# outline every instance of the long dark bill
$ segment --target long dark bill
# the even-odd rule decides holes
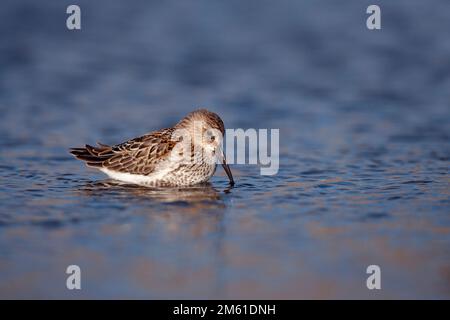
[[[223,154],[222,165],[229,179],[231,187],[232,186],[235,184],[234,181],[231,171],[228,164],[227,165],[225,157]]]

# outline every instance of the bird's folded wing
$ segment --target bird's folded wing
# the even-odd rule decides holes
[[[127,173],[136,174],[142,174],[147,175],[153,172],[156,166],[167,158],[177,142],[172,139],[173,128],[163,129],[125,142],[111,147],[112,156],[102,162],[102,167],[110,170]]]

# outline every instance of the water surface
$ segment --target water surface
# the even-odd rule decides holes
[[[365,26],[365,10],[370,3],[365,1],[245,1],[194,1],[158,2],[78,1],[82,11],[82,31],[68,31],[65,27],[67,1],[4,1],[0,13],[0,298],[450,298],[450,191],[449,187],[450,133],[450,30],[449,1],[378,1],[382,9],[382,31],[368,31]],[[220,114],[228,128],[280,128],[280,170],[276,176],[261,176],[258,165],[232,165],[236,186],[229,191],[226,177],[221,167],[209,184],[183,189],[150,189],[116,184],[97,171],[88,169],[69,155],[67,148],[97,141],[112,144],[173,124],[196,107],[206,107]],[[68,291],[65,286],[67,265],[78,264],[82,271],[82,291]],[[373,263],[382,269],[382,291],[369,291],[366,287],[366,268]]]

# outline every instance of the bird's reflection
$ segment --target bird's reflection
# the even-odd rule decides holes
[[[128,209],[127,211],[121,211],[128,220],[139,215],[145,216],[150,226],[157,224],[160,232],[177,237],[188,234],[196,238],[205,233],[217,233],[221,228],[221,221],[226,208],[226,191],[217,189],[209,183],[200,184],[191,187],[175,188],[151,188],[127,184],[113,180],[104,180],[100,181],[87,182],[75,190],[96,203],[97,211],[102,209],[102,205],[105,205],[106,210],[110,210],[111,206],[117,204]]]
[[[144,244],[151,251],[152,255],[144,254],[129,258],[129,266],[132,271],[131,276],[140,279],[138,283],[143,288],[150,291],[156,288],[160,291],[169,290],[179,285],[179,281],[174,281],[170,278],[162,280],[160,274],[171,270],[177,274],[177,279],[194,279],[199,282],[212,281],[209,285],[220,290],[224,285],[223,281],[222,266],[227,264],[224,246],[224,238],[226,234],[226,225],[224,218],[226,212],[230,188],[225,189],[215,187],[210,183],[182,188],[150,188],[126,184],[112,180],[103,180],[83,183],[76,188],[76,192],[90,199],[85,199],[88,203],[96,202],[96,213],[104,208],[100,204],[106,204],[104,210],[111,212],[111,203],[120,203],[122,209],[115,211],[115,217],[120,216],[113,224],[110,220],[102,227],[103,232],[110,232],[115,235],[119,232],[119,236],[123,239],[134,238],[134,233],[140,234],[139,243],[133,242],[129,245],[138,247]],[[189,267],[184,264],[185,259],[180,259],[186,252],[189,257],[195,257],[196,261],[201,264],[206,272],[185,272]],[[172,250],[165,250],[166,246]]]
[[[178,188],[172,187],[173,188],[163,187],[165,188],[145,187],[131,184],[127,184],[119,181],[111,180],[102,180],[104,181],[87,182],[78,189],[85,195],[95,196],[108,194],[118,196],[130,196],[155,200],[159,202],[164,202],[168,203],[175,202],[183,202],[192,203],[208,201],[216,202],[222,200],[222,194],[230,193],[232,186],[220,190],[214,187],[209,182],[189,187]]]

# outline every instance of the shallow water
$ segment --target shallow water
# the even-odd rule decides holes
[[[450,191],[449,187],[450,133],[450,30],[449,1],[377,1],[382,9],[382,31],[368,31],[365,26],[366,1],[316,1],[244,2],[179,1],[150,4],[141,0],[131,7],[112,1],[78,1],[82,11],[82,31],[70,32],[65,27],[65,1],[4,1],[0,13],[0,298],[450,298]],[[97,141],[114,144],[155,129],[169,126],[200,105],[219,113],[228,128],[280,128],[280,170],[276,176],[261,176],[256,165],[232,165],[236,186],[229,190],[222,167],[209,184],[185,189],[148,189],[117,184],[71,158],[67,148]],[[68,291],[65,286],[67,265],[78,264],[82,271],[82,291]],[[382,269],[382,290],[366,289],[366,268],[373,263]]]

